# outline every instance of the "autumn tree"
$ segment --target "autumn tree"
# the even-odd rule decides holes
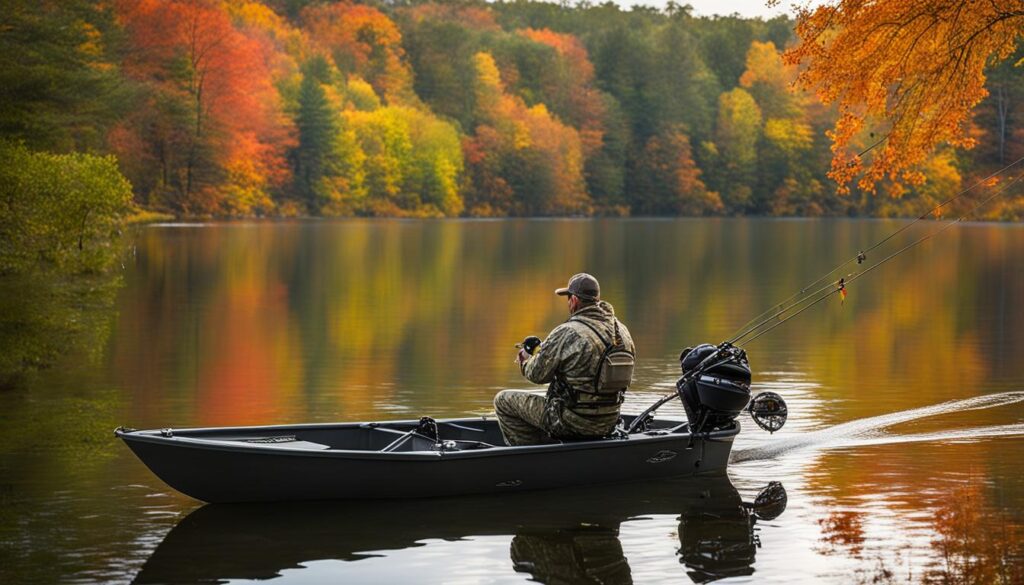
[[[875,2],[843,0],[819,6],[808,4],[799,9],[796,32],[801,42],[786,54],[790,63],[803,63],[800,84],[815,91],[824,102],[838,104],[839,116],[832,133],[834,157],[830,174],[844,189],[856,178],[858,187],[870,191],[884,178],[918,185],[925,177],[916,169],[940,143],[969,148],[974,143],[966,127],[971,109],[986,97],[986,66],[1003,61],[1013,53],[1024,22],[1024,11],[1016,0],[937,2],[933,0],[883,0]]]
[[[749,92],[758,104],[765,118],[797,118],[803,113],[805,96],[791,86],[797,75],[796,67],[783,62],[782,56],[773,43],[754,41],[747,52],[746,67],[739,79],[739,84]]]
[[[477,125],[473,136],[463,142],[472,183],[467,203],[471,214],[480,215],[504,214],[529,215],[551,215],[589,212],[590,200],[584,188],[583,169],[584,160],[582,143],[575,129],[562,123],[541,103],[529,108],[521,98],[508,94],[494,59],[489,53],[481,52],[474,56],[476,79],[474,85]]]
[[[823,180],[808,162],[814,160],[812,149],[814,145],[811,127],[797,118],[770,118],[764,122],[759,161],[759,185],[754,208],[757,213],[772,215],[807,216],[818,216],[826,213],[826,207],[822,201],[826,188]]]
[[[288,181],[288,168],[283,156],[291,143],[290,125],[282,116],[280,98],[271,80],[261,43],[235,29],[227,13],[216,5],[198,0],[146,0],[118,3],[118,14],[128,33],[132,51],[125,63],[125,69],[142,87],[139,104],[113,132],[110,141],[141,188],[156,194],[156,203],[164,203],[181,213],[250,213],[271,208],[270,190]]]
[[[724,206],[717,193],[708,190],[701,178],[702,173],[693,160],[689,139],[682,127],[676,126],[648,139],[639,161],[637,172],[634,213],[646,215],[705,215],[721,212]]]
[[[602,146],[605,105],[600,92],[594,85],[594,69],[586,49],[575,35],[554,32],[548,29],[528,29],[517,31],[519,35],[553,49],[558,59],[547,72],[541,83],[544,87],[543,102],[555,113],[578,129],[587,154],[597,151]]]
[[[714,139],[717,174],[716,186],[721,190],[723,201],[730,213],[743,213],[752,203],[754,182],[758,159],[757,145],[761,135],[763,119],[761,110],[751,95],[742,88],[738,87],[719,96],[719,107]]]
[[[365,157],[356,143],[354,132],[344,126],[341,103],[331,85],[337,83],[336,70],[322,57],[314,57],[306,66],[299,92],[296,119],[298,142],[294,152],[296,190],[308,210],[327,215],[340,215],[351,214],[365,196],[363,164]]]
[[[764,118],[760,139],[757,145],[758,157],[755,186],[747,210],[752,213],[776,215],[822,215],[827,211],[821,200],[826,190],[824,171],[818,172],[816,166],[822,162],[814,153],[816,131],[820,134],[823,130],[812,125],[814,109],[810,107],[809,95],[793,87],[797,74],[796,67],[783,62],[782,56],[773,43],[754,40],[747,52],[746,68],[739,79],[739,85],[753,97]]]
[[[339,70],[346,74],[354,74],[368,81],[384,100],[407,101],[413,98],[412,88],[412,74],[404,59],[401,33],[395,23],[382,12],[370,6],[345,2],[307,6],[301,13],[301,19],[312,40],[328,51]]]
[[[914,185],[907,185],[898,182],[884,181],[878,184],[878,196],[865,201],[866,210],[872,215],[882,217],[917,217],[927,213],[935,207],[962,189],[962,180],[955,151],[949,147],[943,147],[931,154],[918,168],[924,180]],[[955,216],[968,210],[960,206],[952,206],[943,210]]]

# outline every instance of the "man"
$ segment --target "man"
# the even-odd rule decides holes
[[[533,383],[550,384],[545,397],[527,391],[507,390],[498,393],[494,401],[499,424],[506,440],[510,445],[521,445],[549,443],[553,440],[608,437],[618,422],[622,395],[632,374],[632,358],[625,373],[626,383],[610,389],[597,382],[598,370],[602,368],[602,357],[610,348],[634,354],[635,350],[629,331],[615,316],[613,306],[600,299],[599,283],[593,276],[581,272],[570,279],[567,287],[555,290],[556,294],[567,297],[570,318],[554,329],[532,355],[523,347],[516,358],[523,375]]]

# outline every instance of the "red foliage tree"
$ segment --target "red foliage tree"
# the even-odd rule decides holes
[[[237,30],[224,10],[215,4],[198,0],[125,0],[117,3],[118,16],[126,30],[130,49],[124,70],[145,89],[145,97],[115,135],[114,147],[134,142],[125,138],[131,131],[140,134],[135,143],[145,145],[143,152],[118,152],[130,168],[136,167],[157,177],[156,184],[144,178],[171,206],[185,213],[252,212],[271,204],[266,190],[284,183],[289,177],[284,155],[291,142],[291,132],[265,58],[272,47]],[[143,159],[142,165],[131,164],[136,157]]]

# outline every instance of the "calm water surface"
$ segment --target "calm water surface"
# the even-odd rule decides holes
[[[748,423],[736,446],[728,477],[471,499],[350,505],[204,506],[162,485],[110,432],[118,423],[140,428],[369,420],[485,414],[500,388],[529,388],[513,365],[513,344],[529,334],[543,335],[565,318],[565,302],[551,293],[576,271],[591,271],[634,335],[640,363],[627,409],[636,412],[672,387],[682,346],[724,340],[745,322],[903,224],[877,221],[681,220],[549,221],[362,221],[150,226],[132,235],[118,300],[105,322],[105,347],[70,353],[22,389],[0,392],[0,580],[10,583],[105,582],[174,583],[210,582],[479,583],[893,582],[1024,583],[1024,226],[962,224],[854,282],[844,303],[834,297],[748,346],[758,389],[781,392],[790,403],[790,423],[772,437]],[[789,496],[785,512],[772,519],[754,518],[740,509],[771,481],[781,482]],[[889,251],[936,228],[928,224],[912,227]]]

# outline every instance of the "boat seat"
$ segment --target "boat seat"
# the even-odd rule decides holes
[[[217,442],[235,445],[240,443],[243,444],[272,447],[276,449],[302,450],[327,450],[331,448],[329,445],[309,441],[299,440],[279,440],[275,441],[247,440],[225,440],[209,440],[209,442]]]
[[[331,448],[329,445],[307,441],[298,440],[289,442],[281,443],[274,445],[276,447],[288,449],[307,450],[326,450]]]

